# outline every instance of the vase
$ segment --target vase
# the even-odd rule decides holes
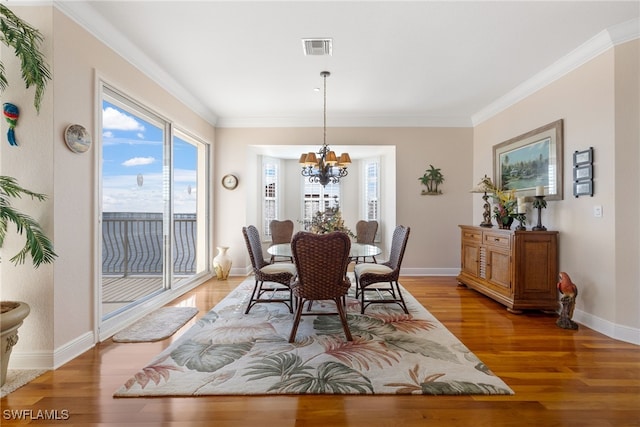
[[[510,229],[511,226],[514,220],[514,218],[509,216],[510,217],[504,218],[502,218],[498,219],[498,224],[500,229]]]
[[[217,247],[218,253],[213,260],[213,266],[218,280],[227,280],[232,264],[232,258],[227,254],[229,247]]]
[[[23,302],[6,301],[2,301],[2,310],[0,313],[0,323],[1,329],[0,338],[1,356],[0,386],[5,384],[9,360],[13,347],[18,341],[18,328],[23,324],[23,320],[26,318],[30,311],[29,305]]]

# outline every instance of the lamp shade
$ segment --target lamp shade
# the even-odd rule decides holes
[[[305,163],[310,166],[313,166],[317,164],[317,158],[315,154],[316,153],[310,152],[306,155]]]
[[[339,164],[344,167],[345,167],[351,164],[351,160],[349,154],[347,153],[342,153],[340,157]]]
[[[336,155],[334,151],[329,151],[327,154],[326,158],[325,163],[331,166],[334,166],[338,161]]]
[[[298,163],[303,166],[305,166],[306,162],[307,153],[302,153],[300,157]]]

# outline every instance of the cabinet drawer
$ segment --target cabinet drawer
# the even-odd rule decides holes
[[[508,249],[510,248],[510,243],[511,239],[509,234],[493,233],[489,232],[485,232],[483,235],[484,238],[483,243],[487,245]]]
[[[462,236],[463,240],[471,241],[481,243],[482,241],[482,232],[480,231],[462,229]]]

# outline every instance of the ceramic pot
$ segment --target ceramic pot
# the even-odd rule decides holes
[[[213,266],[218,280],[227,280],[232,264],[232,258],[227,254],[229,247],[217,247],[218,253],[213,260]]]
[[[0,333],[1,359],[0,386],[5,383],[9,360],[13,347],[18,341],[18,329],[22,324],[24,319],[26,318],[30,311],[29,305],[23,302],[13,301],[2,301],[2,310],[8,310],[0,312],[0,324],[1,328]]]
[[[514,219],[513,217],[508,217],[506,220],[503,218],[498,219],[498,224],[500,229],[510,229]]]

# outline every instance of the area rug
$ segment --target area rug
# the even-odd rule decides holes
[[[0,390],[0,398],[4,397],[46,372],[44,369],[11,369],[7,371],[7,375],[5,381]]]
[[[131,377],[113,396],[120,397],[169,396],[303,394],[413,394],[446,395],[489,394],[509,395],[514,392],[403,288],[409,314],[405,314],[400,307],[392,304],[371,304],[361,316],[359,303],[353,296],[353,286],[347,300],[348,322],[355,341],[347,342],[338,316],[303,316],[295,343],[288,342],[293,316],[283,303],[258,304],[245,316],[244,311],[253,286],[253,278],[242,283],[171,345]],[[312,310],[336,310],[332,302],[321,303],[315,302]]]
[[[163,307],[145,316],[130,326],[119,332],[113,336],[113,341],[118,342],[151,342],[166,339],[172,335],[198,313],[198,309],[194,307]]]

